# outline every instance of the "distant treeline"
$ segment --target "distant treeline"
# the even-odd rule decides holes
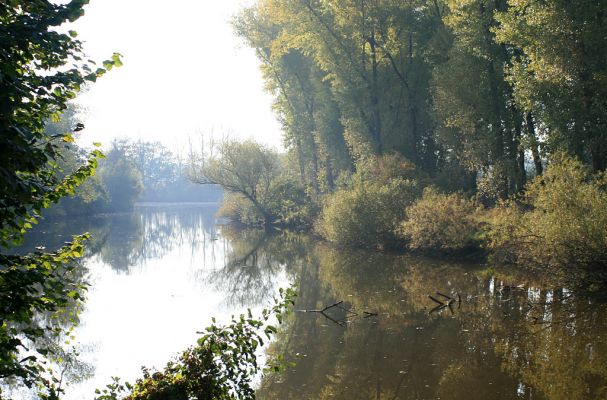
[[[202,186],[191,183],[186,174],[186,169],[179,154],[174,153],[158,142],[151,142],[120,139],[112,142],[103,159],[100,159],[96,173],[75,190],[72,196],[63,198],[60,202],[44,212],[45,217],[53,217],[126,211],[131,210],[136,202],[220,202],[224,193],[219,186]],[[72,173],[85,159],[88,152],[74,143],[67,142],[62,148],[57,161],[57,169],[63,174]],[[65,131],[69,131],[77,122],[76,109],[71,105],[63,114],[59,122],[49,122],[46,126],[47,134],[52,135],[61,134]]]

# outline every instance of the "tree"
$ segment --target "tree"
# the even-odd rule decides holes
[[[505,66],[512,50],[495,42],[492,30],[496,25],[494,13],[507,7],[504,1],[467,0],[463,1],[445,1],[449,11],[443,18],[449,37],[449,45],[443,58],[434,67],[434,89],[435,113],[439,127],[437,137],[442,147],[453,154],[462,165],[483,179],[485,186],[492,196],[503,198],[522,189],[526,179],[525,158],[522,140],[523,112],[514,105],[511,87],[505,79]]]
[[[109,198],[109,202],[108,207],[113,211],[126,211],[132,209],[136,200],[143,190],[144,187],[142,174],[133,162],[126,155],[124,149],[114,142],[111,149],[108,153],[106,159],[100,164],[100,174],[101,180]]]
[[[61,216],[90,214],[101,209],[102,205],[107,202],[107,195],[102,183],[100,174],[96,173],[88,178],[81,184],[76,189],[72,195],[64,197],[56,204],[45,210],[43,214],[45,218],[51,218]],[[88,159],[88,151],[74,143],[70,143],[64,142],[58,149],[57,158],[56,162],[58,167],[57,171],[58,177],[63,178],[78,169]],[[71,131],[74,127],[81,123],[78,117],[79,108],[74,103],[70,102],[67,108],[62,112],[58,121],[48,121],[45,126],[45,133],[51,136],[64,134]]]
[[[518,106],[533,115],[542,131],[547,136],[549,146],[554,150],[564,150],[593,165],[594,170],[604,170],[607,166],[607,67],[605,63],[607,49],[605,45],[606,1],[568,1],[564,0],[550,1],[529,0],[515,1],[509,0],[507,9],[496,14],[499,25],[495,27],[496,37],[499,42],[518,48],[519,52],[512,54],[508,78],[514,89],[514,96]],[[534,131],[534,125],[530,123],[530,129]]]
[[[278,156],[275,152],[251,140],[240,142],[228,139],[222,142],[218,147],[217,155],[208,156],[200,153],[197,158],[193,156],[190,162],[190,178],[193,182],[201,184],[216,184],[222,186],[225,190],[242,196],[252,203],[257,211],[261,214],[266,225],[272,223],[275,218],[268,206],[272,199],[271,186],[274,180],[278,176],[280,168]]]
[[[326,181],[326,185],[332,190],[335,166],[343,171],[352,170],[352,162],[364,157],[397,151],[430,172],[436,169],[436,151],[432,135],[431,105],[429,99],[430,64],[426,62],[425,47],[434,34],[440,18],[434,7],[423,1],[404,3],[396,1],[343,1],[338,3],[325,1],[293,1],[281,2],[266,0],[244,11],[236,22],[237,30],[257,52],[263,63],[263,71],[270,90],[277,95],[276,108],[285,126],[285,139],[290,149],[297,153],[301,179],[315,183],[315,179],[303,179],[306,174]]]
[[[100,68],[85,59],[75,32],[59,33],[56,28],[65,23],[74,21],[82,15],[86,0],[74,0],[64,5],[42,0],[28,1],[10,0],[0,3],[0,244],[1,248],[0,261],[0,378],[14,377],[29,386],[46,384],[50,389],[49,396],[56,396],[55,382],[44,379],[42,361],[51,349],[36,346],[37,339],[45,335],[58,334],[62,328],[56,323],[69,303],[82,299],[83,284],[77,279],[75,260],[83,253],[83,237],[75,237],[72,242],[54,253],[40,251],[25,255],[12,255],[7,247],[20,242],[26,230],[34,223],[41,210],[65,196],[74,193],[75,188],[94,172],[100,151],[92,152],[87,161],[74,172],[63,177],[56,173],[58,152],[62,143],[74,141],[71,131],[52,134],[44,131],[45,122],[58,116],[85,83],[94,81],[114,66],[120,66],[120,57],[117,53]],[[30,349],[27,357],[19,357],[24,348]],[[72,132],[81,130],[83,126],[72,127]],[[41,313],[50,318],[37,318]]]
[[[256,49],[257,54],[262,62],[262,70],[268,91],[275,95],[274,109],[283,126],[285,145],[295,157],[301,184],[313,186],[316,192],[333,189],[335,176],[340,170],[350,168],[351,160],[343,135],[343,127],[340,121],[340,113],[331,91],[330,83],[325,79],[327,75],[316,64],[312,58],[295,49],[284,50],[274,48],[273,44],[283,28],[260,8],[253,7],[244,10],[234,22],[236,32],[245,39],[248,45]]]

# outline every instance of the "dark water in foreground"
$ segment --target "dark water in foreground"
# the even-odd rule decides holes
[[[95,235],[85,262],[92,284],[80,327],[74,332],[83,362],[73,370],[74,379],[66,398],[92,398],[93,389],[107,383],[113,374],[133,380],[142,364],[161,366],[172,355],[196,341],[196,331],[207,325],[213,315],[225,318],[251,307],[258,310],[269,304],[278,287],[296,283],[299,293],[295,309],[282,326],[278,337],[267,350],[270,357],[282,356],[296,364],[279,375],[263,377],[257,396],[265,399],[607,399],[607,313],[603,302],[531,276],[490,272],[483,266],[361,251],[335,249],[302,235],[283,233],[268,236],[256,231],[240,231],[214,225],[215,206],[147,206],[132,213],[43,226],[44,236],[32,237],[30,244],[56,245],[81,228]],[[323,314],[301,310],[319,310],[341,301]],[[449,306],[433,310],[438,304],[428,296]]]

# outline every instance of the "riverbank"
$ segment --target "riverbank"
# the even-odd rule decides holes
[[[494,265],[512,265],[531,270],[544,270],[550,273],[590,277],[594,280],[603,280],[607,262],[607,194],[604,189],[607,182],[604,174],[593,174],[578,161],[562,154],[556,154],[542,175],[530,181],[518,195],[502,200],[491,200],[479,192],[469,196],[459,192],[449,193],[440,189],[430,177],[425,176],[398,157],[378,157],[359,170],[343,185],[332,192],[323,195],[309,196],[309,201],[316,205],[306,205],[307,210],[314,210],[305,215],[306,225],[287,224],[284,219],[277,218],[272,222],[276,226],[289,226],[315,234],[340,247],[366,248],[383,251],[392,250],[452,258],[485,257]],[[246,224],[263,218],[250,218],[255,209],[243,199],[222,208],[226,216],[237,219],[244,214],[238,207],[248,207],[246,214],[249,219],[239,221]],[[288,198],[273,198],[274,205],[289,202]],[[303,215],[302,210],[292,207],[291,212]]]

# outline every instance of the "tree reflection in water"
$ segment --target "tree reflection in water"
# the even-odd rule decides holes
[[[368,310],[379,314],[366,318],[362,315],[353,319],[343,328],[315,313],[294,313],[283,326],[279,338],[268,351],[296,362],[296,366],[282,374],[266,376],[258,393],[261,399],[334,399],[522,399],[590,399],[607,397],[607,329],[604,309],[600,302],[528,276],[496,277],[476,266],[407,256],[334,249],[322,244],[310,244],[300,265],[298,309],[317,309],[343,299],[356,311]],[[427,297],[438,292],[454,297],[462,296],[461,308],[428,313],[436,304]]]
[[[239,230],[229,226],[222,226],[220,234],[228,244],[224,267],[214,271],[205,279],[208,283],[214,285],[217,291],[226,293],[226,304],[230,306],[248,307],[265,304],[275,295],[275,289],[279,281],[291,281],[298,272],[298,268],[301,264],[300,260],[307,247],[307,243],[302,235],[291,233],[268,233],[263,230],[257,230],[253,229]]]
[[[116,269],[128,272],[129,267],[145,264],[147,260],[164,258],[170,251],[188,244],[192,252],[200,248],[206,250],[208,246],[213,250],[215,244],[211,242],[217,237],[214,222],[214,206],[208,210],[182,206],[173,208],[139,207],[134,214],[114,215],[107,219],[106,229],[93,235],[102,241],[99,254],[102,260]]]
[[[261,399],[582,399],[607,398],[607,320],[604,302],[549,281],[519,274],[497,275],[479,266],[400,255],[332,248],[301,234],[279,232],[268,236],[264,231],[238,230],[225,226],[215,228],[213,211],[176,208],[138,208],[135,213],[88,219],[85,224],[71,223],[64,235],[90,230],[93,238],[89,245],[88,257],[97,257],[119,271],[129,273],[132,267],[166,255],[173,250],[191,249],[196,280],[225,295],[224,304],[231,309],[259,306],[270,300],[278,284],[293,281],[298,287],[297,309],[318,309],[343,300],[343,307],[358,312],[343,327],[317,313],[296,312],[288,317],[267,352],[297,363],[284,373],[264,376],[258,394]],[[460,307],[428,313],[436,304],[427,297],[438,292],[462,299]],[[328,311],[335,320],[346,320],[345,311],[335,308]],[[40,244],[31,238],[29,246]]]

